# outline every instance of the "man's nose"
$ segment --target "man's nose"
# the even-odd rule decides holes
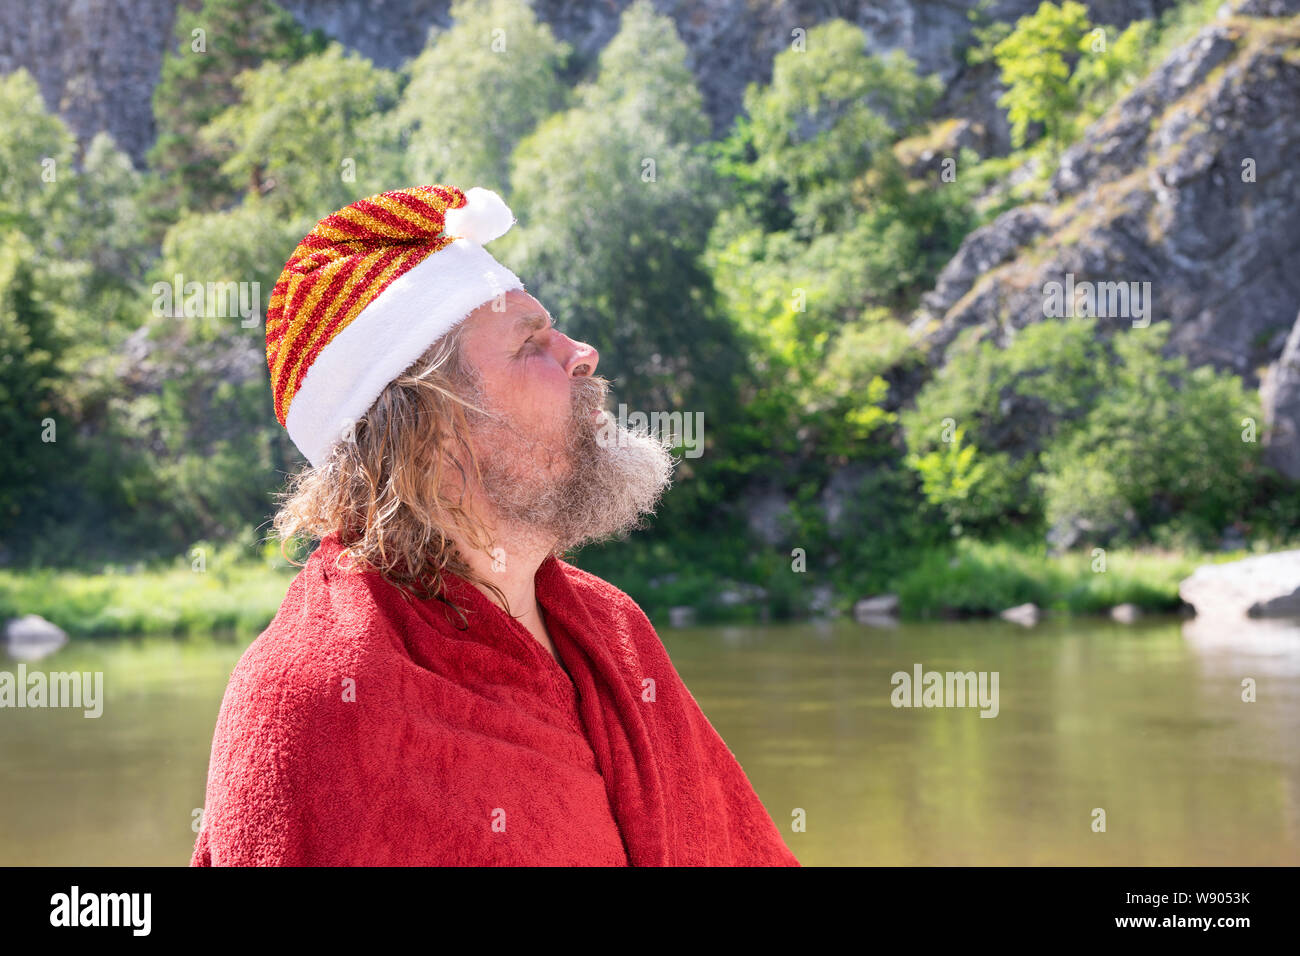
[[[573,342],[573,347],[565,367],[567,373],[572,377],[579,377],[590,376],[594,374],[598,363],[599,356],[597,350],[586,343],[578,342]]]

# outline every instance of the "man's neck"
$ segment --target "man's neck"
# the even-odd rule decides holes
[[[536,599],[535,576],[541,564],[551,552],[555,542],[537,535],[535,531],[496,522],[488,525],[493,543],[490,552],[476,551],[457,541],[459,552],[468,565],[480,577],[500,589],[508,603],[508,611],[533,633],[543,630]],[[495,604],[500,605],[500,599],[488,589],[476,583],[476,587]]]

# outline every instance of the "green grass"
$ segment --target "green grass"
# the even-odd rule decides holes
[[[190,564],[139,570],[114,570],[98,574],[69,571],[0,571],[0,619],[35,612],[76,637],[149,634],[194,635],[222,632],[245,634],[258,632],[272,620],[297,569],[216,550],[206,559],[204,571],[193,570]]]
[[[1179,607],[1178,584],[1201,565],[1246,557],[1246,552],[1204,554],[1150,550],[1112,549],[1104,553],[1104,567],[1090,550],[1048,557],[1045,548],[961,541],[951,548],[925,553],[897,584],[902,616],[911,618],[992,614],[1029,601],[1046,610],[1083,614],[1101,613],[1118,604],[1132,603],[1148,611],[1173,611]]]
[[[260,558],[236,547],[209,548],[204,570],[194,571],[188,563],[93,573],[48,570],[0,571],[0,620],[33,612],[62,627],[71,636],[257,634],[272,620],[297,569],[267,551]],[[1093,570],[1097,559],[1090,550],[1049,557],[1042,546],[1031,543],[983,543],[964,539],[944,548],[922,552],[889,589],[899,594],[903,618],[985,616],[1028,601],[1057,613],[1096,614],[1125,602],[1155,613],[1179,608],[1178,584],[1201,564],[1240,559],[1248,552],[1199,553],[1184,551],[1113,549],[1105,553],[1105,571]],[[652,618],[665,623],[669,605],[695,606],[700,623],[738,623],[756,620],[761,610],[750,602],[725,608],[717,603],[718,591],[732,583],[719,575],[717,567],[677,566],[666,558],[656,566],[663,583],[654,588],[626,567],[621,574],[607,568],[604,576],[633,595]],[[768,605],[776,619],[787,616],[783,605],[803,606],[768,580]],[[808,588],[813,579],[790,574],[776,576],[797,590]],[[836,603],[846,611],[862,593],[840,593]]]

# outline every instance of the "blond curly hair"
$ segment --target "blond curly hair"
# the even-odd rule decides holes
[[[448,571],[493,592],[510,613],[501,590],[472,570],[460,555],[452,538],[453,533],[472,548],[486,550],[491,544],[485,527],[466,506],[462,496],[449,497],[443,477],[458,472],[463,490],[480,471],[470,442],[467,410],[482,412],[482,380],[463,355],[463,323],[444,336],[387,387],[342,442],[337,443],[319,467],[308,467],[293,477],[280,495],[273,525],[281,540],[282,554],[291,541],[318,540],[336,531],[351,569],[377,572],[409,598],[446,600],[444,576]]]

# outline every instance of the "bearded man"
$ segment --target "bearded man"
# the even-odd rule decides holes
[[[515,222],[503,200],[490,190],[439,185],[392,191],[361,200],[320,221],[290,257],[268,303],[267,350],[276,415],[311,465],[294,478],[274,522],[281,538],[319,541],[272,622],[245,652],[231,677],[216,724],[194,865],[798,865],[736,760],[682,682],[649,621],[628,595],[560,558],[569,549],[630,531],[651,513],[670,481],[673,461],[661,442],[618,426],[604,410],[608,382],[596,377],[597,352],[557,330],[545,308],[483,247]]]

